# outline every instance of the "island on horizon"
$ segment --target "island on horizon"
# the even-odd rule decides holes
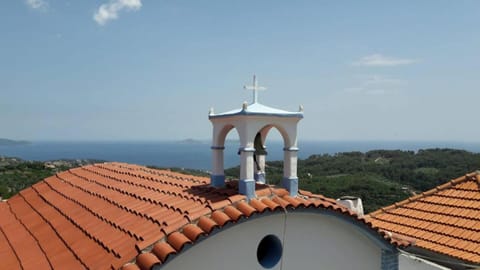
[[[32,143],[30,141],[22,140],[13,140],[4,138],[0,138],[0,146],[6,145],[10,146],[11,145],[27,145]]]

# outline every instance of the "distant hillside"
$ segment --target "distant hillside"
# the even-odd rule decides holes
[[[13,140],[2,138],[0,138],[0,146],[5,145],[24,145],[31,144],[31,142],[22,140],[18,141],[17,140]]]
[[[419,192],[426,191],[452,179],[480,169],[480,154],[462,150],[448,149],[427,149],[416,152],[396,150],[375,150],[364,153],[360,152],[346,152],[333,155],[313,155],[306,159],[298,161],[299,188],[334,198],[338,198],[345,195],[349,195],[361,197],[364,203],[365,212],[369,212],[407,198]],[[267,177],[271,183],[277,184],[282,177],[283,165],[282,161],[267,162]],[[234,178],[238,177],[239,167],[226,170],[226,175]]]
[[[179,143],[184,144],[204,144],[207,142],[203,141],[194,139],[188,138],[190,139],[185,139],[181,141],[179,141]]]
[[[6,199],[14,195],[20,191],[30,186],[43,179],[62,171],[92,163],[101,162],[96,160],[58,160],[42,162],[38,161],[27,161],[17,158],[0,156],[0,198]]]
[[[313,155],[306,159],[298,161],[298,174],[300,188],[334,198],[338,198],[345,195],[357,196],[362,198],[366,213],[402,200],[420,192],[425,191],[452,179],[480,169],[480,154],[462,150],[448,149],[427,149],[416,152],[396,150],[375,150],[364,153],[360,152],[348,152],[333,154]],[[0,197],[9,198],[21,190],[57,172],[99,161],[93,160],[64,160],[44,162],[32,161],[26,161],[15,158],[0,157]],[[282,177],[283,167],[283,161],[267,162],[267,178],[270,184],[279,184]],[[172,170],[190,174],[209,176],[203,171],[175,168],[171,168]],[[239,167],[225,170],[227,177],[239,179]]]

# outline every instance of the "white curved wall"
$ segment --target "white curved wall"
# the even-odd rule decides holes
[[[265,269],[258,263],[256,254],[258,244],[265,235],[272,234],[277,235],[283,243],[284,252],[281,261],[271,269],[363,269],[367,270],[380,269],[381,261],[381,249],[374,244],[372,240],[363,235],[354,225],[332,216],[320,214],[303,212],[294,212],[286,214],[276,214],[252,219],[224,230],[198,243],[179,255],[161,268],[164,269],[195,269],[242,270]]]

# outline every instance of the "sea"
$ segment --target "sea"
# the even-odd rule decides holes
[[[119,141],[112,142],[98,141],[69,141],[35,141],[29,144],[21,145],[0,145],[0,156],[16,157],[27,160],[45,161],[63,159],[91,159],[132,163],[142,165],[150,165],[168,168],[174,167],[194,169],[208,171],[211,167],[211,154],[210,143],[206,141]],[[298,145],[300,150],[298,154],[300,159],[304,159],[316,154],[333,154],[343,152],[357,151],[364,152],[377,149],[418,151],[419,149],[438,148],[448,148],[461,149],[480,154],[480,142],[435,142],[413,141],[300,141]],[[239,143],[235,141],[227,141],[225,145],[224,160],[225,168],[236,166],[240,163],[238,153]],[[279,141],[272,141],[267,143],[267,161],[283,160],[283,143]]]

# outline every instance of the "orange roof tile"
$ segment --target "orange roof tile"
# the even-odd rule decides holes
[[[403,236],[415,239],[415,246],[471,263],[480,264],[480,173],[471,173],[448,182],[433,189],[403,201],[376,211],[366,216],[367,220],[383,230]]]
[[[155,170],[140,166],[121,163],[102,163],[69,170],[48,178],[24,190],[6,202],[0,202],[0,258],[3,266],[9,269],[105,269],[144,270],[164,262],[182,251],[186,245],[194,244],[199,239],[228,224],[267,212],[301,208],[335,212],[352,219],[383,238],[393,246],[406,246],[408,242],[380,231],[371,224],[330,199],[304,191],[297,197],[290,197],[285,189],[264,185],[257,185],[257,198],[247,202],[245,196],[238,194],[238,181],[227,182],[226,187],[218,189],[209,186],[209,178],[186,175],[164,170]],[[452,239],[471,237],[469,230],[450,232]],[[474,187],[470,185],[464,189],[471,191]],[[467,230],[470,222],[462,225]],[[474,206],[465,210],[476,211]],[[472,214],[468,212],[461,215]]]

